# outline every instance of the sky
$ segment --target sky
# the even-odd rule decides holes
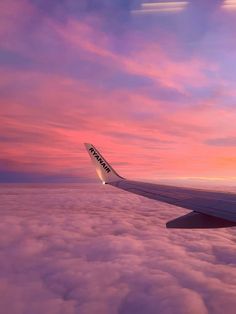
[[[1,235],[0,240],[0,307],[4,314],[40,314],[44,313],[59,314],[174,314],[234,314],[236,303],[236,272],[235,245],[236,235],[235,228],[203,230],[189,230],[165,229],[165,222],[187,212],[184,209],[147,199],[112,187],[95,184],[34,185],[30,184],[4,184],[0,190],[1,201],[0,206],[1,217],[0,224]]]
[[[83,146],[84,141],[94,144],[122,176],[137,179],[157,180],[162,178],[193,179],[198,178],[211,181],[236,182],[236,95],[235,91],[236,73],[236,50],[235,35],[236,1],[211,0],[169,1],[167,5],[159,2],[152,4],[138,0],[52,0],[1,0],[0,9],[0,182],[95,182],[95,175]]]

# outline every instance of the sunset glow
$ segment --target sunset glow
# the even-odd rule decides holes
[[[223,3],[222,7],[225,9],[230,10],[235,10],[236,8],[236,1],[234,0],[225,0]]]
[[[48,1],[13,0],[9,1],[3,0],[1,4],[0,17],[0,37],[1,131],[0,142],[1,156],[0,167],[2,181],[21,180],[71,180],[75,181],[96,180],[83,146],[83,142],[92,142],[121,174],[126,177],[156,180],[163,178],[189,177],[222,178],[226,181],[236,177],[236,102],[235,83],[236,79],[235,60],[235,20],[222,11],[222,6],[234,5],[234,0],[216,4],[206,1],[200,5],[195,2],[163,2],[132,4],[107,4],[102,2],[96,7],[70,1],[58,2],[49,6]],[[135,10],[161,10],[167,9],[185,9],[177,15],[164,15],[160,18],[143,15],[139,17],[131,13]]]
[[[236,314],[236,49],[236,0],[0,0],[0,248],[0,314]]]

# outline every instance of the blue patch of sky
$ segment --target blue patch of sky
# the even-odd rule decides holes
[[[161,84],[159,84],[155,82],[155,84],[151,84],[153,85],[149,87],[149,96],[154,99],[159,100],[171,102],[173,102],[177,105],[183,105],[183,103],[187,100],[187,96],[184,94],[173,88],[166,87]]]
[[[197,87],[193,86],[185,85],[185,88],[188,94],[197,101],[200,100],[204,100],[209,99],[215,96],[218,90],[218,87],[216,86],[203,86]]]
[[[133,91],[135,91],[138,89],[143,89],[148,88],[151,84],[152,86],[152,81],[151,79],[144,76],[134,75],[121,71],[115,71],[115,72],[104,80],[101,80],[100,83],[107,89],[125,89]]]
[[[219,146],[232,147],[236,147],[236,137],[226,137],[224,138],[214,138],[206,140],[205,143],[211,146]]]
[[[125,14],[129,14],[131,8],[134,2],[133,0],[112,0],[114,1],[106,0],[82,0],[78,1],[76,0],[72,1],[64,0],[50,0],[52,1],[44,0],[31,0],[31,3],[41,10],[42,14],[61,20],[66,20],[67,16],[72,16],[77,18],[95,16],[99,16],[106,20],[110,22],[123,19]]]
[[[42,183],[46,182],[55,183],[80,183],[92,182],[92,180],[86,177],[74,176],[70,174],[58,175],[40,173],[32,172],[14,171],[8,170],[10,171],[2,170],[0,168],[0,183]]]
[[[22,68],[26,69],[26,68],[30,69],[34,64],[33,60],[30,58],[21,54],[14,52],[8,50],[0,49],[0,63],[1,67],[4,67],[16,69],[22,69]]]

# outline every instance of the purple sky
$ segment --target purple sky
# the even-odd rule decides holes
[[[123,177],[183,183],[221,184],[221,189],[227,190],[226,185],[235,185],[236,175],[236,40],[236,1],[211,0],[169,1],[167,7],[159,1],[155,5],[137,0],[0,0],[0,182],[86,182],[90,184],[68,185],[1,185],[0,256],[0,309],[6,314],[98,314],[212,314],[234,314],[236,306],[235,228],[216,230],[169,230],[165,228],[165,222],[187,212],[183,209],[160,203],[120,191],[107,186],[91,184],[97,179],[83,143],[92,142]]]
[[[230,182],[236,178],[236,136],[235,121],[236,117],[235,94],[236,66],[235,23],[236,5],[223,1],[211,0],[182,2],[180,11],[174,9],[177,4],[169,3],[171,9],[161,13],[157,9],[148,13],[141,1],[107,0],[80,1],[70,0],[59,1],[13,0],[2,0],[0,14],[0,147],[1,151],[0,170],[0,180],[4,182],[35,181],[61,182],[90,181],[95,179],[90,167],[82,142],[94,142],[124,176],[145,178],[155,180],[161,177],[220,179]]]

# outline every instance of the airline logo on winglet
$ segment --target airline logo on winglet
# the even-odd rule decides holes
[[[94,148],[91,147],[89,150],[92,154],[98,161],[107,173],[109,173],[111,170],[110,169],[104,161],[94,149]]]

